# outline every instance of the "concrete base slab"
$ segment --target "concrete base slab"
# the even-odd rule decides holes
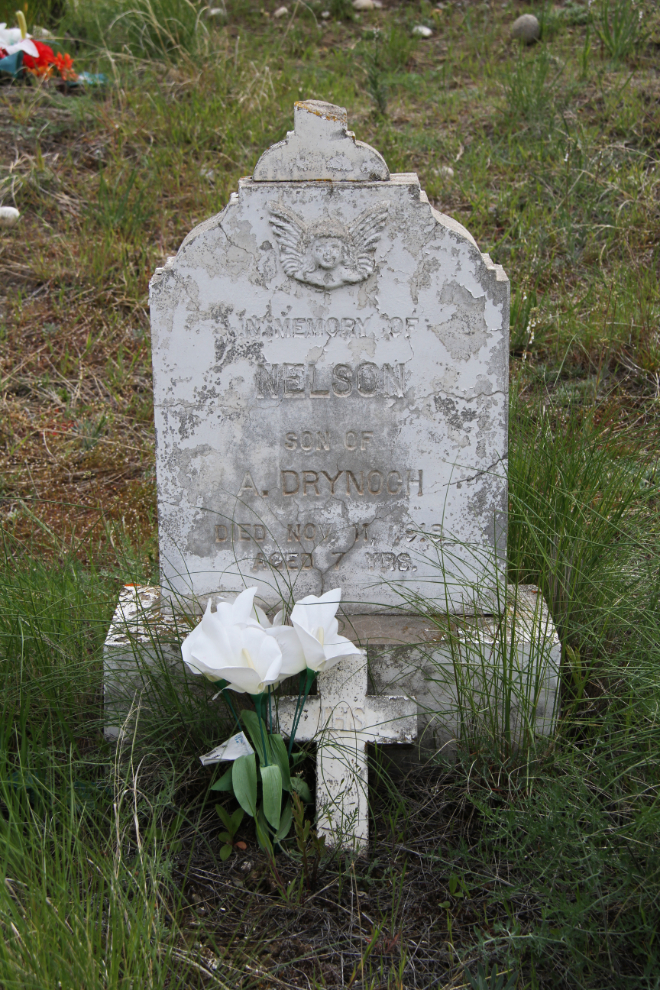
[[[486,734],[515,745],[552,733],[557,716],[561,646],[546,605],[537,587],[508,588],[501,615],[474,614],[469,616],[349,615],[341,619],[340,632],[367,650],[367,661],[344,660],[318,680],[318,696],[309,698],[300,721],[299,740],[317,740],[317,809],[320,826],[331,844],[363,850],[368,842],[366,743],[385,745],[416,742],[417,758],[455,747],[457,742]],[[185,672],[179,644],[195,623],[195,617],[173,614],[157,587],[126,586],[121,594],[104,647],[105,737],[116,740],[132,727],[131,713],[138,701],[142,708],[151,706],[150,685],[155,674],[169,679],[176,691],[194,691],[201,682]],[[280,729],[285,735],[291,727],[295,698],[281,698],[279,705]]]

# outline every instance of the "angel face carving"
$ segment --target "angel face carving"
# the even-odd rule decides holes
[[[328,215],[308,226],[298,214],[282,204],[271,202],[269,206],[271,215],[270,220],[279,248],[282,266],[286,274],[297,280],[320,288],[329,289],[362,281],[373,272],[375,265],[375,251],[387,218],[389,203],[383,202],[365,211],[349,226]]]

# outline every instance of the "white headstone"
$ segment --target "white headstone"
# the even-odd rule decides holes
[[[165,593],[202,600],[210,594],[231,594],[257,583],[263,601],[274,604],[294,586],[295,597],[342,587],[344,606],[358,612],[401,606],[401,594],[433,596],[454,611],[465,605],[464,583],[490,585],[501,579],[506,539],[506,480],[509,281],[461,225],[432,208],[415,174],[390,174],[382,156],[346,131],[346,110],[310,100],[295,106],[295,131],[263,154],[251,178],[242,179],[224,211],[196,227],[151,282],[151,293],[161,575]]]

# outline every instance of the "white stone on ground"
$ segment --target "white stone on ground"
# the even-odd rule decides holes
[[[280,19],[288,14],[288,8],[285,6],[280,6],[273,14],[274,19]]]
[[[374,0],[353,0],[353,8],[358,11],[370,11],[375,9],[375,5]]]
[[[206,12],[206,18],[211,19],[225,17],[227,16],[226,11],[221,8],[209,8]]]
[[[413,34],[426,39],[430,38],[433,34],[432,30],[428,27],[424,25],[416,25],[412,30]]]
[[[328,20],[331,16],[331,15],[330,11],[325,11],[321,12],[321,15],[320,15],[323,20]]]
[[[0,207],[0,226],[8,228],[14,226],[17,222],[20,216],[19,210],[13,207],[6,206],[4,207]]]
[[[524,14],[517,19],[512,26],[511,33],[513,38],[521,40],[526,44],[532,43],[540,38],[540,24],[537,18],[532,14]]]
[[[436,174],[448,178],[453,178],[455,174],[453,168],[449,166],[444,165],[435,170]]]

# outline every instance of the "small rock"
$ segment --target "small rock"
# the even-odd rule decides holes
[[[243,851],[247,850],[247,844],[243,841],[239,841],[235,843],[234,842],[234,847],[238,849]]]
[[[0,227],[11,227],[16,224],[20,216],[19,210],[13,207],[4,206],[6,207],[0,207]]]
[[[436,171],[438,175],[448,178],[453,178],[455,174],[453,168],[449,166],[444,165],[439,167]]]
[[[274,19],[280,19],[288,14],[288,8],[285,6],[280,6],[273,14]]]
[[[430,38],[433,34],[432,30],[428,27],[424,25],[416,25],[412,30],[413,35],[419,36],[423,38]]]
[[[227,15],[225,10],[221,8],[210,8],[206,10],[206,15],[207,19],[212,19],[217,18],[226,17]]]
[[[322,11],[320,17],[324,20],[328,20],[331,16],[331,12],[326,10]]]
[[[511,30],[512,38],[521,40],[526,44],[531,44],[539,39],[540,35],[540,24],[537,18],[532,14],[524,14],[517,19],[513,24]]]
[[[374,0],[353,0],[353,8],[358,11],[370,11],[376,8],[375,7]]]

